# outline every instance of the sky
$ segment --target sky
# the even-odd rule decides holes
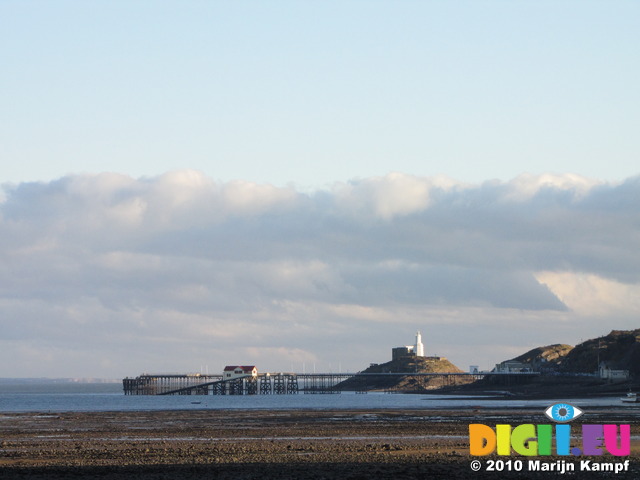
[[[0,1],[0,362],[0,377],[54,376],[118,378],[149,372],[219,372],[226,364],[256,364],[261,371],[356,371],[390,359],[390,348],[411,343],[420,329],[427,354],[444,356],[464,370],[471,364],[487,368],[539,345],[575,343],[619,329],[637,328],[640,309],[640,181],[638,164],[640,4],[629,1],[384,1],[332,2]]]

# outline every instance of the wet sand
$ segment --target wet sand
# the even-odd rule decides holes
[[[498,423],[547,423],[538,411],[504,410],[452,409],[448,410],[358,411],[222,411],[218,410],[74,413],[0,413],[0,478],[51,479],[65,478],[138,479],[277,479],[463,478],[555,478],[558,474],[545,472],[471,472],[470,462],[476,458],[468,455],[468,423],[484,423],[492,426]],[[594,412],[587,423],[632,423],[632,436],[640,436],[640,425],[637,412],[630,421],[630,410]],[[573,478],[640,478],[640,446],[637,439],[632,439],[631,470],[617,475],[605,472],[587,474],[580,472]],[[622,460],[608,455],[597,460],[618,461]],[[556,461],[559,457],[539,457],[545,461]]]

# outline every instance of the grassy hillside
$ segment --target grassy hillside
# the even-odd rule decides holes
[[[605,362],[613,369],[629,370],[632,376],[636,377],[640,375],[640,329],[626,331],[614,330],[605,336],[588,340],[574,347],[568,345],[556,344],[533,349],[512,360],[528,363],[535,367],[541,367],[545,370],[554,370],[559,372],[580,373],[594,373],[598,368],[599,362]]]
[[[561,371],[590,373],[596,370],[599,362],[605,361],[611,368],[629,370],[632,376],[638,376],[640,372],[640,329],[629,331],[614,330],[604,337],[588,340],[578,345],[568,353],[561,363]]]
[[[461,370],[445,358],[435,357],[406,357],[381,364],[372,365],[361,373],[371,374],[398,373],[408,373],[400,377],[380,375],[382,376],[369,375],[361,377],[356,376],[341,383],[340,388],[346,390],[390,390],[406,392],[421,392],[455,384],[470,383],[470,379],[466,377],[451,377],[444,379],[440,377],[430,377],[414,376],[410,373],[461,373]]]

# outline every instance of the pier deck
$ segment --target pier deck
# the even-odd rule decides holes
[[[382,378],[395,377],[412,377],[419,383],[424,379],[437,377],[442,381],[442,386],[450,386],[458,384],[463,380],[476,380],[489,376],[496,376],[514,378],[522,378],[540,375],[536,372],[502,373],[495,372],[469,373],[460,372],[452,373],[417,373],[413,372],[397,373],[281,373],[263,373],[256,376],[247,375],[226,380],[220,375],[186,374],[144,374],[137,377],[123,379],[123,388],[125,395],[238,395],[297,394],[301,392],[307,394],[333,394],[345,391],[354,391],[358,393],[365,393],[373,389],[373,385]],[[348,386],[342,383],[350,379]]]

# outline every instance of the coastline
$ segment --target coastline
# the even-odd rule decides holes
[[[497,478],[497,472],[470,472],[469,463],[475,458],[468,455],[468,423],[497,424],[545,423],[538,409],[510,408],[452,408],[446,409],[376,410],[191,410],[116,412],[0,413],[0,476],[7,479],[20,478],[51,479],[75,477],[113,480],[137,478],[216,479],[280,478],[305,479],[333,478]],[[603,408],[589,411],[587,422],[631,423],[632,436],[640,436],[640,423],[637,412],[620,409]],[[633,470],[614,478],[640,478],[640,447],[632,442],[631,464]],[[529,472],[527,477],[502,473],[499,478],[547,478]],[[602,471],[592,478],[603,478]]]

